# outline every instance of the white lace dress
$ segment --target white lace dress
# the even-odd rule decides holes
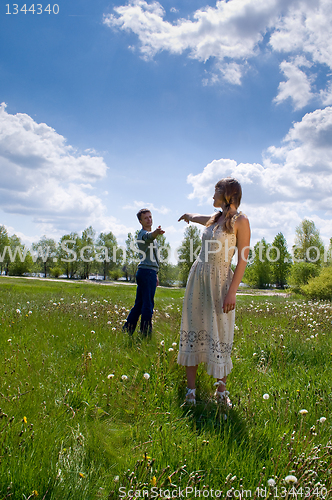
[[[202,246],[199,256],[193,264],[189,274],[184,298],[179,345],[178,364],[186,366],[194,366],[202,362],[206,363],[207,374],[219,379],[228,375],[232,368],[231,354],[234,334],[235,316],[235,309],[225,314],[222,309],[223,302],[232,280],[231,261],[235,251],[236,243],[235,233],[226,233],[218,223],[205,229],[202,236]],[[233,215],[232,227],[236,219],[240,214]]]

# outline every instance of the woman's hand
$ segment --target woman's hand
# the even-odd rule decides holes
[[[235,309],[236,301],[236,293],[229,291],[224,299],[223,308],[224,313],[228,313],[230,311]]]
[[[182,215],[178,220],[178,222],[182,220],[183,220],[188,223],[190,222],[190,218],[191,214],[186,213]]]

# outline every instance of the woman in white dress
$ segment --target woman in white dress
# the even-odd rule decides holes
[[[179,221],[199,223],[206,227],[202,236],[202,246],[199,256],[193,264],[188,277],[182,315],[178,361],[180,365],[186,366],[187,384],[186,402],[196,404],[195,382],[198,364],[202,362],[206,364],[207,373],[217,379],[215,396],[218,402],[231,406],[226,389],[226,379],[232,368],[231,353],[234,333],[236,293],[244,273],[249,253],[250,235],[249,221],[245,215],[238,211],[242,194],[241,186],[238,181],[232,178],[226,178],[219,181],[215,186],[214,201],[213,206],[222,210],[211,216],[186,213],[180,217]],[[231,269],[231,261],[236,249],[238,254],[237,263],[234,274]]]

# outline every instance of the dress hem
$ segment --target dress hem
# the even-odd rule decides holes
[[[223,364],[216,365],[208,361],[207,356],[203,356],[200,354],[192,354],[188,355],[183,353],[178,354],[177,362],[179,365],[188,366],[195,366],[201,363],[205,363],[207,374],[217,379],[221,379],[229,375],[233,367],[231,358],[227,358]]]

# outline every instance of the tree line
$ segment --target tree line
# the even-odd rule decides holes
[[[63,235],[58,242],[44,236],[29,249],[24,246],[17,235],[9,236],[6,227],[2,225],[0,229],[0,268],[1,274],[20,276],[26,274],[38,273],[47,276],[87,279],[96,274],[105,279],[134,281],[140,255],[135,244],[138,231],[134,234],[128,233],[125,244],[121,246],[112,232],[97,234],[91,225],[80,234],[74,232]],[[277,234],[271,244],[264,239],[260,240],[250,251],[248,264],[242,281],[252,287],[261,288],[275,287],[284,288],[289,285],[298,291],[312,279],[319,276],[323,268],[332,268],[331,261],[332,237],[328,249],[325,249],[318,230],[313,221],[304,219],[296,229],[294,245],[289,253],[286,239],[281,232]],[[198,256],[201,244],[201,233],[197,226],[189,225],[185,231],[183,240],[177,252],[178,260],[177,264],[173,264],[169,261],[171,248],[164,235],[158,236],[160,252],[160,260],[159,283],[166,286],[179,285],[185,286],[190,269],[194,260]]]

